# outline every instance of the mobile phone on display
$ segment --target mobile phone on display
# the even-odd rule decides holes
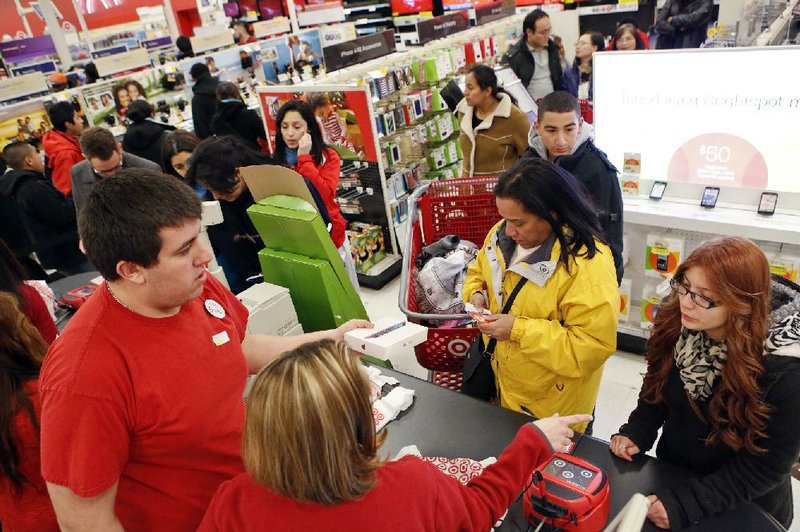
[[[767,215],[771,215],[775,213],[778,198],[778,194],[771,192],[762,192],[758,207],[758,214]]]
[[[649,197],[654,200],[658,200],[662,199],[667,183],[662,181],[655,181],[651,189]]]
[[[700,204],[702,207],[711,208],[715,207],[720,191],[719,187],[705,187],[703,195]]]

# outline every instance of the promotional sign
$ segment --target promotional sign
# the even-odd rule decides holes
[[[500,0],[475,8],[476,25],[480,26],[508,16],[514,15],[516,9],[515,6],[514,0]]]
[[[323,51],[319,32],[316,28],[295,34],[263,41],[248,46],[255,48],[254,60],[257,66],[262,68],[266,81],[275,84],[282,84],[287,83],[291,80],[298,82],[315,76],[323,62]]]
[[[39,145],[44,134],[51,130],[52,126],[46,111],[41,101],[30,101],[11,106],[0,107],[0,151],[9,144],[15,142],[28,142],[34,145]]]
[[[344,68],[351,65],[358,64],[393,53],[396,49],[394,30],[386,30],[381,32],[325,47],[323,51],[325,65],[328,72]]]
[[[44,61],[46,62],[37,63],[11,68],[12,73],[14,76],[18,76],[35,72],[48,73],[56,71],[57,67],[54,61]]]
[[[171,36],[165,36],[147,40],[143,40],[141,43],[142,47],[148,50],[151,50],[168,47],[172,47],[173,43]]]
[[[800,47],[741,48],[662,51],[654,55],[631,52],[597,53],[594,58],[595,144],[606,153],[615,166],[622,168],[627,162],[626,154],[640,154],[642,178],[707,186],[764,189],[780,192],[800,192],[800,182],[797,178],[797,126],[800,121],[800,69],[774,69],[775,64],[787,65],[800,64]],[[674,72],[681,72],[681,79],[693,79],[691,86],[675,78]]]
[[[108,47],[110,48],[97,49],[92,52],[92,57],[95,59],[106,57],[117,54],[127,52],[129,48],[125,45],[117,45],[119,46]]]
[[[287,33],[291,31],[290,23],[288,17],[275,17],[274,19],[257,22],[252,25],[254,36],[260,39],[266,37]]]
[[[355,25],[353,22],[344,22],[344,23],[328,26],[323,26],[319,28],[320,34],[320,39],[323,47],[329,46],[357,38],[357,33]]]
[[[419,39],[418,44],[422,45],[434,40],[443,38],[457,32],[463,31],[469,28],[469,19],[466,12],[460,12],[422,20],[416,23],[417,33]]]
[[[140,48],[125,52],[95,59],[95,63],[99,75],[103,77],[144,67],[150,66],[150,58],[147,50]]]
[[[34,94],[48,92],[49,90],[45,77],[41,72],[35,72],[1,80],[0,81],[0,102],[4,102],[13,100]]]
[[[199,54],[206,51],[232,46],[233,42],[232,32],[226,30],[226,31],[217,32],[208,34],[195,36],[190,38],[192,49],[195,54]]]
[[[31,61],[42,57],[57,56],[57,52],[52,37],[48,35],[43,36],[21,39],[5,42],[0,42],[0,53],[6,63],[19,63],[27,61]]]

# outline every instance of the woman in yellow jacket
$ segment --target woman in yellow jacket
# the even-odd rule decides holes
[[[480,326],[486,344],[491,337],[497,340],[492,362],[500,404],[505,408],[530,413],[539,418],[560,414],[591,413],[594,407],[605,361],[615,351],[619,296],[613,260],[610,250],[602,240],[597,216],[575,178],[564,170],[543,160],[523,160],[501,176],[494,192],[499,213],[503,219],[490,232],[476,260],[468,270],[463,289],[464,300],[493,313]],[[499,314],[505,301],[523,276],[527,279],[507,315]],[[575,430],[585,430],[584,423]]]

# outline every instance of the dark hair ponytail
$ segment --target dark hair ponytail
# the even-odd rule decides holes
[[[481,89],[491,88],[492,96],[499,101],[502,94],[506,94],[514,105],[517,105],[517,100],[509,93],[504,89],[498,85],[498,81],[494,69],[486,65],[480,64],[475,64],[468,70],[467,74],[472,74],[476,82]]]

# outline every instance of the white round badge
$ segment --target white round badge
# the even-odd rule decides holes
[[[208,312],[212,316],[219,319],[223,319],[226,315],[225,311],[221,304],[216,301],[212,299],[206,299],[204,303],[205,308]]]

